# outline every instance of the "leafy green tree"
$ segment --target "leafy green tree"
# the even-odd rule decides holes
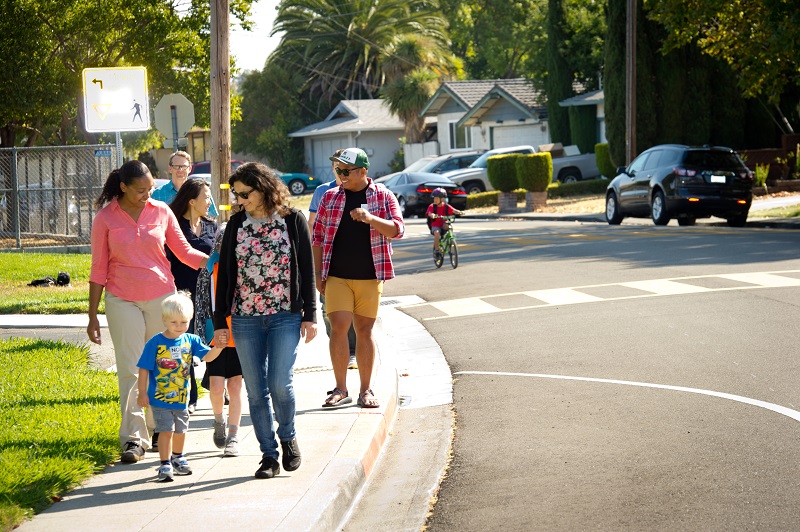
[[[646,5],[650,10],[650,16],[663,25],[668,33],[664,46],[668,50],[695,43],[705,54],[725,60],[738,75],[740,88],[747,97],[764,96],[776,105],[787,88],[800,86],[800,70],[796,67],[800,54],[800,40],[797,36],[800,25],[800,11],[796,2],[783,0],[647,0]]]
[[[234,151],[253,154],[267,159],[273,167],[283,171],[303,171],[304,161],[303,139],[288,138],[288,133],[299,129],[308,123],[321,120],[325,116],[315,114],[311,108],[304,108],[298,92],[305,79],[295,70],[288,70],[269,60],[263,70],[250,72],[245,74],[240,86],[242,101],[242,121],[232,127],[232,147]]]
[[[27,137],[26,143],[32,144],[47,131],[54,136],[43,141],[76,142],[73,132],[81,132],[84,141],[95,142],[98,136],[83,132],[81,71],[88,67],[144,66],[148,69],[149,93],[156,100],[163,94],[180,92],[194,103],[197,125],[209,124],[210,33],[209,24],[210,9],[207,1],[176,2],[172,0],[129,0],[123,3],[111,0],[2,0],[4,17],[0,17],[0,52],[5,72],[15,72],[14,76],[5,75],[0,80],[0,137],[4,146],[15,145],[18,131]],[[231,11],[238,19],[247,19],[252,0],[230,0]]]
[[[448,50],[446,24],[435,1],[425,0],[284,0],[280,4],[272,34],[283,32],[281,42],[270,58],[285,68],[299,70],[306,76],[307,82],[303,89],[309,100],[323,100],[329,104],[345,99],[358,99],[375,98],[386,81],[384,63],[387,52],[406,35],[425,38],[432,49],[439,48],[444,52]]]
[[[463,59],[467,76],[472,79],[507,79],[523,77],[529,72],[528,63],[544,41],[544,28],[545,4],[544,0],[518,0],[511,2],[507,0],[441,0],[442,10],[448,18],[454,54]]]
[[[563,44],[566,40],[567,36],[564,26],[564,9],[563,0],[548,0],[546,53],[547,61],[547,72],[544,83],[547,100],[548,123],[552,142],[559,142],[565,145],[571,144],[569,113],[568,108],[560,107],[559,102],[573,95],[573,84],[574,74],[564,54]]]

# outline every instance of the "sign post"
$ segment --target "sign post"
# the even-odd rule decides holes
[[[82,73],[84,104],[85,128],[86,132],[116,132],[116,137],[118,166],[122,165],[122,155],[120,131],[141,131],[150,129],[150,113],[147,84],[147,73],[145,67],[111,67],[109,68],[85,68]]]

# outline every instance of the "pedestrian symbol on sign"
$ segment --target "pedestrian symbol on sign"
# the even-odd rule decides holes
[[[135,109],[135,112],[133,117],[132,122],[138,117],[141,123],[143,120],[141,114],[141,105],[134,100],[134,104],[132,108],[130,109]]]

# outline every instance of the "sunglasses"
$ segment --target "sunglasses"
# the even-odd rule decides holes
[[[359,167],[350,169],[342,169],[337,167],[335,170],[338,175],[347,177],[349,176],[351,172],[355,172],[361,169]]]
[[[250,189],[249,191],[243,192],[237,192],[233,190],[232,189],[232,193],[236,198],[240,198],[246,200],[248,199],[250,194],[254,192],[254,189]]]

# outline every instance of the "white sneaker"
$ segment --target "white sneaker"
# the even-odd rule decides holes
[[[163,464],[158,467],[157,472],[157,482],[173,482],[173,468],[171,464]]]
[[[175,474],[180,475],[191,475],[192,471],[185,456],[171,456],[171,465],[174,470]]]
[[[238,439],[236,434],[228,436],[227,440],[225,445],[224,456],[229,457],[234,457],[239,456],[239,444]]]

